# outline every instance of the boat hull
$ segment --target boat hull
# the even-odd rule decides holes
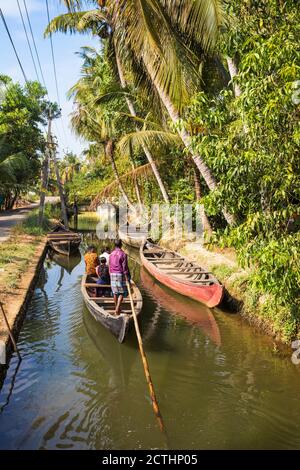
[[[126,336],[129,330],[132,320],[130,320],[121,316],[113,320],[104,316],[98,313],[100,312],[95,308],[88,302],[85,302],[86,307],[95,320],[108,330],[117,338],[120,343],[124,342]]]
[[[58,253],[68,256],[77,252],[79,248],[81,241],[81,237],[79,234],[66,229],[63,225],[59,224],[51,231],[47,235],[48,243],[52,249]]]
[[[52,240],[48,242],[52,249],[58,253],[62,254],[66,256],[70,256],[72,254],[77,253],[81,242],[81,240],[61,241],[54,241]]]
[[[143,247],[141,247],[140,252],[142,263],[151,275],[164,285],[180,294],[202,303],[208,307],[211,308],[215,307],[221,303],[224,295],[224,287],[220,284],[216,284],[199,286],[187,281],[176,279],[158,268],[145,257],[143,253]]]
[[[119,231],[119,238],[126,244],[133,247],[138,249],[144,244],[147,237],[147,233],[141,233],[129,234],[120,230]]]
[[[88,294],[87,290],[85,287],[87,276],[85,275],[82,280],[81,290],[85,304],[88,310],[95,320],[108,330],[117,338],[120,343],[124,342],[125,339],[130,329],[133,324],[133,315],[120,314],[119,316],[113,316],[96,304]],[[141,295],[139,291],[135,286],[136,291],[135,300],[137,300],[136,308],[136,312],[137,316],[140,314],[142,306],[142,299]]]

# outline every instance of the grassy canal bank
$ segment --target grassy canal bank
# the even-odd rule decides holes
[[[24,221],[12,229],[10,239],[0,245],[0,300],[4,307],[8,320],[10,326],[16,338],[17,337],[22,325],[27,305],[30,300],[43,262],[46,254],[46,239],[45,234],[49,229],[57,213],[57,208],[48,204],[45,208],[45,214],[42,228],[38,224],[38,209],[32,211]],[[4,348],[6,352],[6,363],[8,364],[12,350],[12,346],[6,326],[1,315],[0,318],[0,348],[3,355]],[[0,365],[0,383],[4,376],[6,369],[6,365]]]
[[[251,278],[254,268],[250,269],[242,269],[238,264],[234,250],[216,248],[204,246],[200,243],[192,242],[184,240],[166,240],[160,241],[160,245],[170,248],[191,259],[196,261],[202,266],[206,268],[214,274],[223,284],[226,290],[226,295],[225,308],[233,312],[239,313],[244,319],[261,332],[273,337],[275,341],[286,344],[290,344],[295,337],[300,337],[300,332],[295,326],[295,321],[292,310],[280,304],[273,295],[264,293],[260,290],[255,288],[251,282]]]

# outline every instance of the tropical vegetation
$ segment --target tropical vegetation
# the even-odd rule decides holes
[[[79,55],[82,61],[81,75],[68,93],[74,104],[71,125],[75,133],[88,143],[81,157],[69,153],[57,164],[69,203],[75,200],[95,207],[101,202],[122,195],[129,204],[150,204],[154,202],[202,202],[201,216],[207,233],[207,246],[234,250],[240,265],[248,270],[247,287],[252,292],[253,306],[265,321],[272,325],[272,331],[288,341],[299,332],[300,274],[300,195],[299,120],[300,86],[299,9],[297,0],[118,0],[64,0],[67,12],[52,20],[45,31],[46,36],[55,32],[86,34]],[[30,83],[23,88],[2,76],[0,111],[0,193],[5,195],[5,206],[11,206],[21,187],[37,184],[46,141],[38,125],[45,123],[45,91],[36,83]],[[91,48],[85,42],[90,34],[99,39],[99,47]]]
[[[0,205],[7,209],[12,208],[19,195],[25,192],[35,184],[39,175],[40,167],[40,159],[45,147],[45,140],[43,134],[42,126],[46,124],[44,112],[46,103],[45,97],[46,91],[38,82],[29,82],[23,87],[19,84],[13,82],[8,76],[0,75],[0,82],[1,93],[0,106],[0,193],[1,201]]]

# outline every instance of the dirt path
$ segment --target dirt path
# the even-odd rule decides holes
[[[34,203],[27,206],[12,210],[13,211],[5,211],[0,213],[0,243],[8,240],[10,236],[11,229],[17,224],[24,220],[27,216],[30,211],[35,208],[40,204]]]

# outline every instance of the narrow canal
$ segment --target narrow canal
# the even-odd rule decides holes
[[[78,256],[67,262],[59,255],[46,260],[19,338],[19,346],[23,359],[16,375],[17,358],[13,357],[0,396],[0,447],[4,449],[135,449],[164,448],[164,439],[159,430],[153,414],[134,332],[123,345],[119,345],[113,336],[93,319],[84,306],[80,291],[80,283],[84,268],[83,260]],[[153,379],[168,433],[170,448],[177,449],[293,449],[300,447],[300,366],[293,365],[289,358],[283,358],[272,347],[272,342],[243,323],[238,317],[210,310],[175,294],[158,284],[131,258],[131,270],[143,293],[144,305],[141,321],[141,329]],[[85,235],[85,243],[90,242],[90,236]]]

